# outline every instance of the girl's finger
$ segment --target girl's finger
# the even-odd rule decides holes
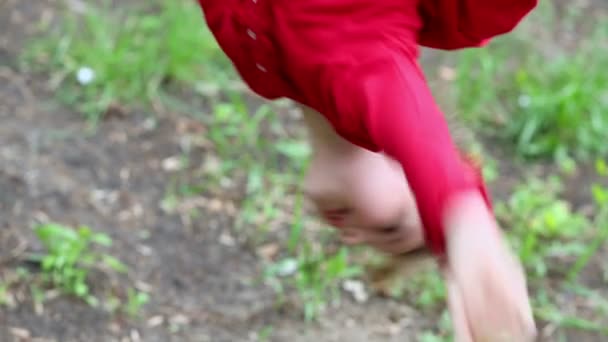
[[[447,301],[448,307],[452,321],[454,333],[455,342],[473,342],[469,325],[469,321],[465,310],[462,296],[458,285],[454,280],[450,270],[445,268],[442,273],[443,273],[446,284],[447,294]]]

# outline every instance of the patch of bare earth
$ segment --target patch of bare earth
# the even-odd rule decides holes
[[[26,35],[34,33],[34,25],[52,14],[54,2],[6,0],[0,4],[0,180],[0,279],[4,281],[14,275],[16,267],[25,266],[22,254],[40,249],[30,229],[37,222],[52,221],[74,226],[87,225],[111,235],[114,241],[111,253],[125,261],[131,269],[127,280],[97,273],[93,279],[94,289],[100,294],[119,290],[130,284],[150,293],[151,301],[144,308],[138,320],[92,308],[78,301],[59,296],[37,308],[26,285],[17,286],[8,292],[8,305],[0,306],[0,341],[176,341],[255,341],[255,335],[265,327],[272,327],[271,341],[417,341],[416,333],[437,323],[437,317],[424,317],[403,303],[387,299],[373,298],[362,306],[346,296],[340,306],[328,310],[319,323],[305,324],[300,309],[289,306],[278,308],[272,290],[258,281],[263,262],[233,232],[234,210],[224,210],[222,205],[201,205],[196,219],[188,220],[180,215],[165,211],[161,205],[172,173],[169,160],[183,153],[183,138],[201,136],[205,128],[199,122],[169,114],[157,116],[154,121],[143,113],[124,113],[106,118],[95,133],[89,133],[81,117],[52,101],[52,95],[44,87],[45,79],[19,72],[17,57]],[[192,160],[204,160],[209,151],[203,143],[187,152]],[[601,341],[598,337],[587,334],[576,340]],[[226,198],[209,198],[206,203],[224,203]]]

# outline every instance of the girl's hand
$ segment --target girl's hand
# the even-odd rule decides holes
[[[449,306],[455,327],[456,341],[465,342],[533,341],[536,336],[536,329],[532,313],[523,270],[517,259],[510,251],[494,219],[481,197],[475,193],[467,193],[459,196],[452,203],[446,213],[446,232],[448,260],[444,270],[449,299]]]

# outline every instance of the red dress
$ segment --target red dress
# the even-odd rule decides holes
[[[461,190],[479,189],[490,204],[483,182],[477,171],[462,159],[452,140],[443,116],[432,96],[417,60],[419,45],[443,49],[453,49],[483,45],[488,39],[511,30],[536,4],[536,0],[199,0],[208,26],[222,49],[232,61],[242,78],[254,92],[268,99],[286,97],[315,109],[330,121],[337,133],[354,144],[373,151],[383,151],[401,163],[415,197],[429,247],[438,255],[443,254],[445,246],[442,218],[443,210],[450,196]]]

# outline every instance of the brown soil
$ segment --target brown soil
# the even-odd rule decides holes
[[[165,212],[161,206],[171,174],[163,169],[162,160],[182,153],[179,140],[184,126],[197,127],[201,124],[182,116],[164,114],[153,120],[144,113],[130,113],[103,121],[94,133],[88,133],[81,116],[53,101],[53,96],[44,88],[45,80],[39,76],[20,73],[17,56],[27,35],[33,33],[34,25],[55,2],[4,0],[0,5],[0,192],[0,273],[5,280],[17,266],[27,266],[20,257],[24,251],[38,251],[31,229],[36,222],[52,221],[74,226],[88,225],[112,235],[114,242],[111,253],[125,261],[131,270],[128,280],[151,293],[151,300],[138,320],[105,313],[80,302],[60,296],[44,304],[42,313],[37,312],[26,287],[15,289],[13,307],[0,306],[0,341],[155,341],[255,341],[255,333],[267,326],[273,327],[272,341],[417,341],[416,333],[435,324],[438,317],[423,317],[412,308],[396,300],[373,298],[363,306],[346,297],[339,307],[329,309],[320,323],[306,324],[301,317],[299,309],[288,306],[278,309],[272,289],[257,282],[263,263],[247,245],[227,245],[220,242],[222,236],[232,234],[233,215],[204,209],[198,218],[187,225],[178,215]],[[494,185],[496,196],[501,196],[518,179],[513,175]],[[209,151],[202,147],[190,151],[190,157],[201,160]],[[119,288],[126,279],[110,279],[109,285],[98,286]],[[600,336],[580,335],[577,340],[601,341]],[[597,284],[596,271],[590,271],[585,282]],[[93,281],[106,284],[107,276],[100,273]],[[589,184],[584,174],[574,184]],[[582,186],[571,186],[572,192],[578,194]],[[577,201],[585,201],[586,195],[574,195]]]

